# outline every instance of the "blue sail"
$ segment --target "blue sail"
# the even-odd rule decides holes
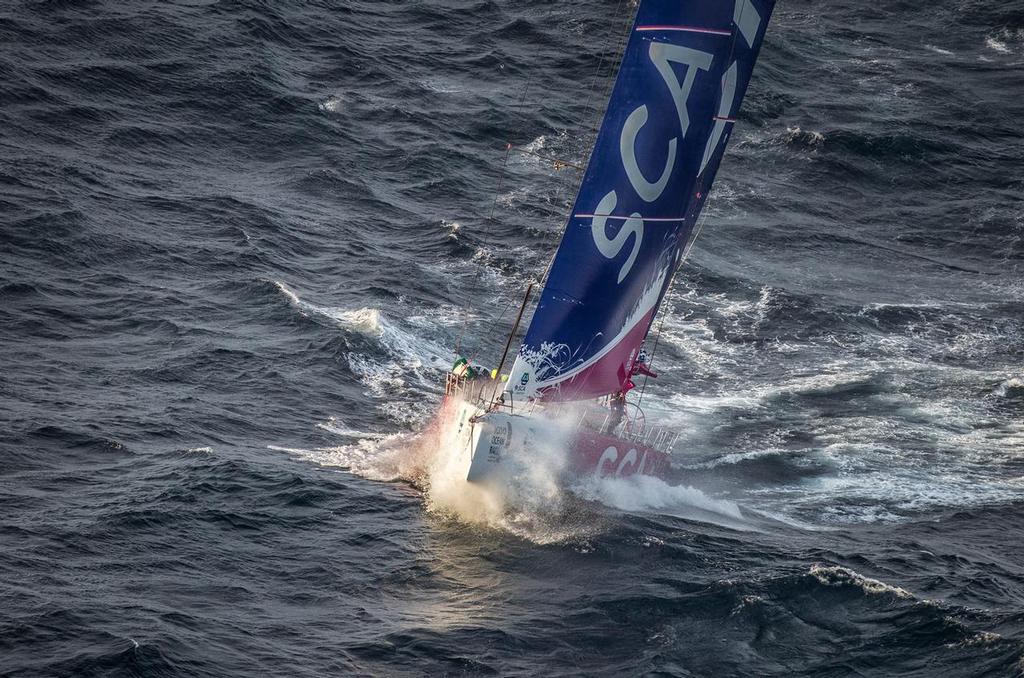
[[[531,397],[565,400],[593,398],[626,389],[639,351],[694,229],[731,133],[775,0],[641,0],[603,121],[573,209],[536,310],[512,370],[508,388],[514,398]]]

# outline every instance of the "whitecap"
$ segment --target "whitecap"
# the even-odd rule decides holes
[[[1008,54],[1012,51],[1005,42],[999,40],[992,36],[989,36],[986,40],[986,44],[990,49],[1003,54]]]
[[[1016,377],[1007,379],[999,384],[994,391],[995,395],[1002,397],[1006,397],[1014,393],[1024,393],[1024,378]]]
[[[458,234],[461,229],[461,225],[459,222],[442,220],[441,223],[443,230],[447,232],[448,238],[452,240],[458,240]]]
[[[346,359],[351,370],[357,374],[375,397],[390,400],[397,395],[406,396],[418,394],[423,390],[436,391],[439,377],[436,372],[447,368],[452,358],[451,351],[404,328],[398,323],[388,319],[380,309],[367,307],[352,309],[321,307],[303,300],[281,282],[275,282],[276,286],[303,315],[328,320],[345,330],[375,341],[386,357],[353,351],[346,354]],[[405,415],[405,409],[393,410],[403,414],[399,423],[407,424],[411,421]],[[410,390],[413,385],[419,387],[418,392]],[[414,421],[421,421],[423,417],[417,417]]]
[[[905,599],[914,598],[910,592],[900,587],[891,585],[876,579],[866,577],[848,568],[840,566],[829,566],[817,564],[811,567],[809,574],[826,586],[836,587],[850,585],[854,586],[871,595],[888,594]]]
[[[349,428],[343,421],[334,417],[330,417],[327,422],[317,424],[317,427],[335,435],[346,437],[372,437],[375,435],[369,433]]]
[[[336,113],[340,111],[344,101],[339,97],[333,95],[318,103],[318,108],[321,112],[328,113]]]

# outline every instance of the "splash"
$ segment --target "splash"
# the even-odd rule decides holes
[[[825,137],[821,132],[810,130],[806,131],[798,127],[787,127],[786,132],[783,138],[785,144],[801,146],[807,149],[816,149],[821,147],[825,142]]]
[[[458,236],[461,229],[461,223],[454,221],[442,220],[441,223],[443,230],[447,233],[447,237],[451,240],[459,240]]]
[[[359,438],[366,437],[364,433],[355,429],[349,428],[345,422],[335,417],[330,417],[327,422],[317,424],[317,428],[319,428],[335,435],[353,438]]]
[[[672,485],[652,476],[570,478],[567,474],[568,444],[579,416],[568,410],[549,420],[545,434],[503,461],[508,466],[498,483],[468,483],[469,453],[464,432],[460,433],[458,422],[466,420],[467,405],[448,399],[422,433],[366,436],[349,445],[307,452],[291,451],[319,464],[340,467],[373,481],[406,481],[422,492],[426,509],[438,517],[506,531],[539,544],[585,540],[603,529],[607,516],[596,504],[626,512],[651,512],[741,530],[758,530],[767,525],[763,515],[742,510],[735,502],[713,497],[694,487]]]
[[[381,337],[384,333],[384,327],[382,323],[380,310],[373,308],[360,308],[353,310],[336,310],[328,312],[329,317],[333,318],[342,326],[371,337]]]
[[[330,320],[336,323],[344,329],[362,334],[367,336],[381,338],[387,329],[391,334],[395,333],[390,326],[384,323],[379,309],[371,308],[348,309],[328,307],[321,307],[303,300],[299,296],[280,281],[273,281],[278,289],[300,313],[308,317],[320,318]]]
[[[449,399],[443,405],[434,421],[416,442],[414,455],[424,461],[425,492],[429,509],[468,522],[506,529],[536,539],[542,535],[546,541],[554,537],[554,526],[563,507],[564,496],[559,482],[565,468],[567,431],[556,425],[556,433],[547,439],[538,441],[505,460],[509,467],[503,481],[487,484],[466,482],[469,454],[464,437],[459,431],[459,419],[465,406]]]
[[[568,428],[565,435],[554,435],[522,451],[501,484],[467,483],[468,459],[459,433],[458,420],[463,413],[457,401],[447,400],[427,427],[419,434],[363,435],[352,444],[314,450],[276,448],[324,466],[337,467],[368,479],[382,482],[405,481],[422,491],[428,511],[443,518],[507,531],[537,543],[559,542],[588,535],[596,521],[568,516],[567,497],[560,482],[566,463],[565,444]],[[320,428],[352,434],[351,430],[332,422]]]

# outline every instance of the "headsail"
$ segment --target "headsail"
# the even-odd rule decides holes
[[[622,389],[694,228],[722,156],[761,44],[775,0],[641,0],[602,126],[541,298],[511,373],[508,388],[516,399],[524,396],[568,400],[595,398]]]

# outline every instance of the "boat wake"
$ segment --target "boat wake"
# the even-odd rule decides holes
[[[623,511],[632,512],[653,512],[685,518],[696,518],[711,515],[725,520],[731,524],[744,524],[746,519],[739,505],[732,501],[713,498],[697,488],[683,485],[674,485],[652,476],[638,474],[626,477],[587,478],[572,485],[572,490],[580,496]]]

